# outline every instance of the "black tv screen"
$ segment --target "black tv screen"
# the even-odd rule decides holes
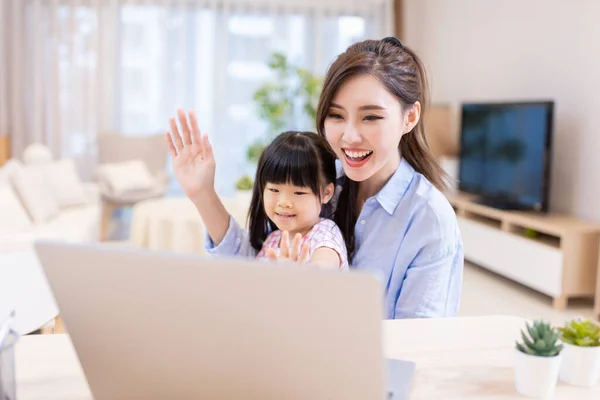
[[[462,105],[461,130],[461,143],[459,173],[459,189],[465,192],[478,194],[482,203],[498,208],[532,210],[545,212],[548,208],[549,172],[554,102],[542,102],[510,103],[471,103]]]

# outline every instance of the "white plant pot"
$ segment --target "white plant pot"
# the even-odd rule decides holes
[[[564,347],[561,353],[563,358],[561,364],[559,376],[560,380],[572,385],[587,387],[592,387],[598,384],[600,380],[600,347],[584,347],[576,346],[564,343]]]
[[[557,383],[561,361],[561,354],[553,357],[545,357],[529,355],[515,349],[515,364],[514,368],[515,376],[515,387],[518,392],[525,396],[541,398],[547,398],[552,396]]]

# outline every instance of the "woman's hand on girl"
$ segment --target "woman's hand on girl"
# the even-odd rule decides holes
[[[176,177],[184,192],[193,202],[204,194],[209,194],[214,191],[215,163],[211,146],[206,134],[202,135],[199,129],[195,113],[192,111],[189,112],[189,124],[185,113],[182,109],[178,109],[178,117],[181,128],[180,134],[175,117],[170,117],[170,130],[165,133],[170,153],[173,159],[173,167]]]
[[[266,253],[269,260],[274,261],[286,261],[302,263],[307,263],[310,259],[310,245],[307,243],[301,246],[302,235],[299,233],[296,234],[290,247],[289,234],[287,231],[283,231],[280,242],[279,255],[277,253],[276,249],[269,248]]]

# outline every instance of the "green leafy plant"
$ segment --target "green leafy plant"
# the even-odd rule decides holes
[[[318,104],[323,83],[323,78],[313,75],[310,71],[300,68],[296,68],[296,72],[300,81],[300,85],[298,86],[296,96],[301,98],[303,102],[303,109],[306,115],[310,118],[312,125],[316,130],[316,116]]]
[[[257,140],[251,145],[247,148],[247,158],[250,162],[257,163],[263,151],[264,151],[265,145],[262,140]]]
[[[560,333],[562,341],[572,345],[586,347],[595,347],[600,346],[600,325],[589,319],[575,319],[566,322],[564,326],[558,329]]]
[[[253,181],[251,177],[247,175],[245,175],[240,178],[236,183],[236,189],[241,190],[251,190],[253,187]]]
[[[545,357],[552,357],[558,355],[562,350],[563,345],[559,341],[560,332],[548,323],[538,320],[534,321],[532,326],[526,322],[527,332],[521,330],[521,334],[523,341],[522,343],[517,342],[516,345],[517,349],[526,354]]]
[[[268,123],[268,131],[265,138],[252,144],[247,151],[248,161],[256,162],[264,147],[264,143],[269,141],[275,136],[288,128],[295,118],[296,105],[300,105],[304,116],[310,120],[311,125],[315,126],[317,105],[322,87],[323,79],[300,67],[290,64],[285,54],[276,52],[269,57],[268,66],[274,74],[274,79],[261,85],[254,94],[253,98],[257,106],[260,117]]]

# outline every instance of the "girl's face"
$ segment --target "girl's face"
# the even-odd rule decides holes
[[[310,188],[299,187],[291,184],[280,184],[266,183],[263,195],[265,211],[268,217],[280,230],[284,230],[289,232],[291,237],[297,233],[304,235],[310,231],[315,224],[319,221],[322,205],[326,203],[331,199],[334,189],[334,185],[330,184],[326,187],[323,197],[321,198],[313,193]]]
[[[418,120],[419,105],[416,114],[414,105],[404,113],[400,101],[388,91],[386,87],[370,74],[352,76],[340,86],[330,105],[324,125],[326,137],[342,164],[345,174],[354,181],[361,182],[372,178],[378,181],[387,181],[401,163],[398,147],[402,135],[412,129]]]

